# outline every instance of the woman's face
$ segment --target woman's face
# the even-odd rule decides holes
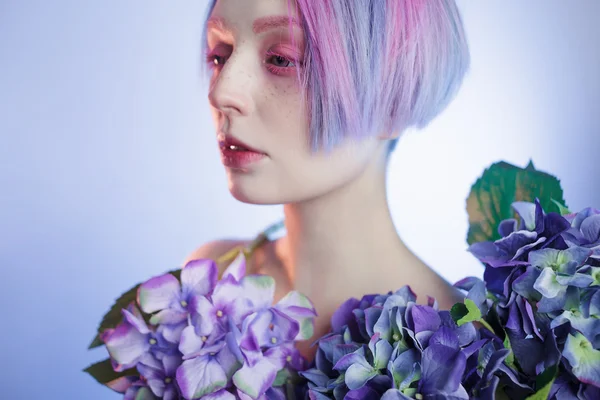
[[[302,90],[297,79],[296,71],[304,59],[304,33],[300,26],[294,26],[293,42],[289,32],[287,0],[218,0],[213,10],[207,29],[209,55],[207,59],[213,69],[209,93],[212,114],[217,130],[217,136],[232,195],[240,201],[257,204],[275,204],[299,202],[312,199],[341,187],[358,177],[379,155],[385,153],[385,142],[377,138],[371,138],[360,142],[347,140],[328,153],[314,153],[310,152],[307,108],[301,99]],[[293,17],[298,18],[292,2]],[[336,65],[329,65],[330,70],[335,70]]]

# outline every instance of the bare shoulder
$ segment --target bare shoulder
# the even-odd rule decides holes
[[[220,257],[236,247],[245,246],[250,242],[246,240],[222,239],[208,242],[200,246],[191,253],[183,262],[182,267],[184,267],[189,261],[200,259],[209,259],[216,260]],[[226,267],[222,265],[219,265],[220,269]]]

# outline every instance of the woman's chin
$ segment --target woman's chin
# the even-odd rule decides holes
[[[270,205],[281,204],[278,198],[268,195],[268,187],[264,190],[263,186],[265,186],[246,181],[243,179],[229,177],[229,190],[232,196],[238,201],[249,204],[264,205]]]

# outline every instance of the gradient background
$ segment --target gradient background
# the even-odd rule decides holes
[[[99,320],[118,295],[136,283],[177,266],[200,244],[215,238],[252,236],[282,215],[280,207],[252,206],[236,202],[228,193],[224,171],[220,164],[203,82],[199,78],[199,40],[207,0],[83,1],[0,0],[0,303],[3,315],[0,332],[0,399],[119,399],[80,370],[105,356],[104,349],[86,351]],[[471,48],[473,66],[456,101],[424,131],[407,135],[399,145],[390,164],[389,199],[397,227],[405,241],[425,261],[450,281],[483,272],[477,262],[465,251],[467,223],[465,202],[470,186],[486,166],[501,159],[524,167],[531,157],[537,168],[560,176],[568,204],[574,211],[589,205],[600,206],[600,30],[600,0],[473,1],[459,0]]]

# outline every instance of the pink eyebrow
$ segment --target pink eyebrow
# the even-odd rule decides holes
[[[301,28],[301,25],[295,17],[281,16],[267,16],[256,19],[253,23],[253,33],[258,34],[271,29],[277,28],[291,24]],[[228,27],[223,17],[212,17],[207,21],[207,26],[225,32],[231,32],[231,28]]]
[[[253,22],[253,29],[254,33],[258,34],[267,30],[276,28],[289,26],[290,22],[299,28],[301,27],[297,19],[293,17],[283,16],[268,16],[266,17],[259,18]]]

